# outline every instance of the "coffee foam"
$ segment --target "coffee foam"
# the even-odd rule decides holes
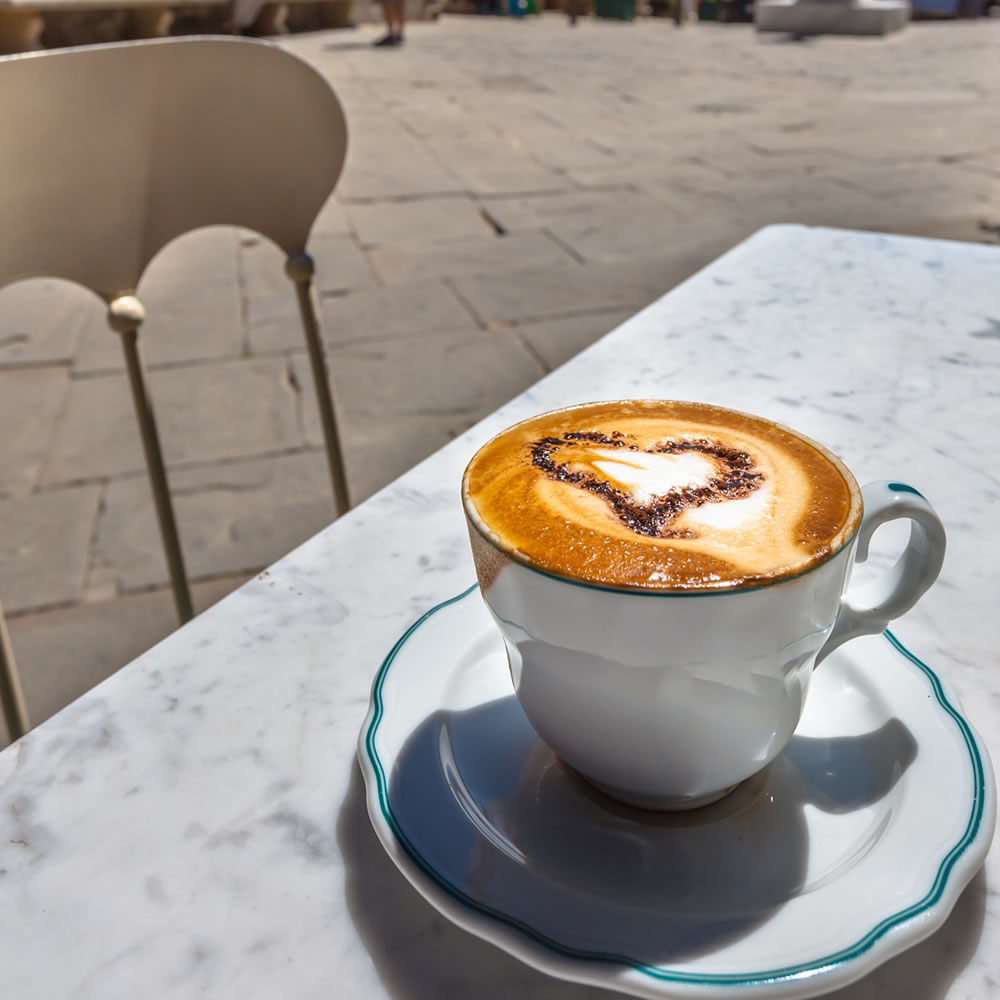
[[[483,447],[467,468],[463,486],[466,509],[475,528],[516,559],[555,573],[603,585],[668,590],[728,589],[771,581],[801,572],[839,548],[854,533],[861,514],[860,491],[841,461],[814,442],[764,419],[701,404],[660,401],[627,401],[589,404],[541,415],[507,430]]]

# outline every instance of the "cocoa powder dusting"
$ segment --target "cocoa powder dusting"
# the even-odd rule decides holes
[[[745,452],[705,439],[668,441],[643,449],[627,440],[625,435],[617,431],[609,435],[593,432],[569,432],[560,437],[549,436],[529,444],[532,464],[551,479],[573,485],[603,498],[623,524],[637,534],[661,538],[684,538],[688,533],[670,528],[670,524],[686,509],[720,501],[742,499],[757,489],[764,479],[763,473],[754,471],[752,459]],[[639,504],[626,493],[592,473],[573,471],[553,457],[561,452],[571,460],[573,445],[586,443],[649,453],[674,454],[696,451],[716,460],[720,471],[703,486],[685,486],[672,489],[649,504]]]

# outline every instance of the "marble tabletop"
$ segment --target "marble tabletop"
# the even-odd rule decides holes
[[[465,589],[474,579],[459,497],[460,472],[476,447],[501,428],[534,412],[584,400],[642,396],[705,400],[755,412],[798,427],[842,456],[860,480],[901,478],[920,487],[940,512],[949,533],[949,553],[939,583],[893,631],[951,683],[996,761],[1000,761],[1000,651],[997,626],[995,521],[1000,511],[995,427],[1000,425],[1000,250],[983,246],[780,225],[763,230],[655,303],[133,663],[0,754],[0,978],[6,996],[25,998],[339,998],[579,998],[612,994],[551,979],[452,926],[419,897],[388,860],[369,826],[355,750],[373,676],[393,642],[425,610]],[[995,848],[944,927],[838,997],[981,998],[1000,996],[1000,860]]]

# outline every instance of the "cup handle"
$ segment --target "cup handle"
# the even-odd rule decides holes
[[[910,536],[906,547],[894,565],[884,577],[863,586],[842,597],[840,610],[828,639],[817,654],[817,664],[846,641],[865,634],[882,633],[891,621],[911,609],[938,577],[944,559],[946,544],[944,527],[928,501],[914,487],[898,482],[881,481],[868,484],[862,488],[864,513],[858,532],[855,562],[861,563],[867,560],[870,541],[877,528],[890,520],[907,517],[911,522]]]

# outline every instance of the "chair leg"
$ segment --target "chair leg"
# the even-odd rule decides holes
[[[303,252],[289,256],[286,262],[286,273],[295,285],[296,292],[314,379],[318,407],[325,441],[332,486],[338,514],[342,514],[351,508],[342,448],[324,355],[320,317],[312,281],[315,267],[312,257],[307,253]]]
[[[8,734],[12,743],[24,735],[30,728],[30,724],[3,612],[0,604],[0,701]]]
[[[144,311],[140,302],[132,296],[123,296],[110,303],[108,317],[109,325],[120,334],[138,423],[144,449],[148,473],[173,590],[178,618],[182,624],[195,617],[172,503],[151,401],[149,395],[138,343],[138,329],[144,318]]]

